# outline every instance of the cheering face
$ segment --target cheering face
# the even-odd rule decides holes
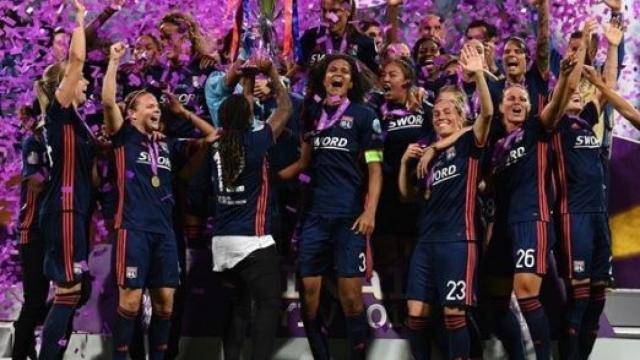
[[[64,33],[58,33],[54,35],[52,49],[54,57],[58,62],[67,59],[68,51],[70,43],[70,38],[68,34]]]
[[[439,17],[434,15],[428,15],[426,19],[421,22],[419,30],[421,38],[430,37],[430,36],[435,37],[442,41],[444,38],[445,33],[443,25],[441,22]]]
[[[158,54],[159,50],[156,44],[149,35],[142,35],[137,38],[134,47],[133,56],[136,63],[147,64],[154,62]]]
[[[186,57],[190,57],[191,51],[191,44],[186,35],[177,25],[170,23],[164,23],[160,26],[161,38],[164,48],[164,52],[167,58],[168,59],[175,63]]]
[[[342,34],[346,28],[346,27],[350,13],[350,7],[348,3],[338,0],[322,0],[322,14],[323,20],[327,22],[329,27],[330,32],[334,34]]]
[[[156,97],[150,93],[143,93],[134,100],[135,102],[128,111],[131,121],[140,124],[147,133],[151,133],[154,131],[160,131],[161,127],[161,111]]]
[[[446,99],[439,99],[436,103],[433,110],[433,126],[436,133],[440,138],[446,138],[462,128],[463,119],[462,119],[461,115],[455,105],[455,101]]]
[[[377,26],[370,26],[365,33],[365,34],[373,40],[375,45],[377,49],[382,49],[384,42],[384,38],[383,38],[381,29]]]
[[[382,69],[381,79],[383,83],[384,95],[385,99],[389,101],[400,101],[406,97],[410,86],[410,81],[405,76],[400,66],[394,63],[389,63]]]
[[[517,127],[523,124],[527,117],[531,107],[528,94],[526,90],[519,86],[513,86],[505,90],[500,108],[501,112],[502,112],[506,123]]]
[[[345,60],[341,59],[337,59],[328,64],[323,83],[328,98],[329,97],[333,96],[346,97],[349,90],[353,87],[352,72],[351,65]]]
[[[567,105],[565,111],[570,114],[579,114],[582,110],[584,106],[583,100],[579,90],[576,90],[571,96]]]
[[[440,51],[439,47],[437,43],[433,41],[425,41],[419,46],[417,60],[420,66],[426,67],[429,72],[431,72],[435,70],[437,66],[435,62],[436,57],[440,55]]]
[[[525,50],[521,47],[519,43],[515,41],[509,41],[505,46],[503,54],[503,63],[505,68],[505,72],[510,76],[520,76],[526,72],[526,55]]]

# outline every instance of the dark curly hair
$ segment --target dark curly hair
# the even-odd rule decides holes
[[[362,69],[367,67],[364,65],[358,65],[357,60],[348,55],[342,54],[331,54],[326,56],[323,60],[314,66],[310,71],[308,85],[308,95],[311,97],[317,95],[322,98],[326,97],[326,90],[324,87],[324,80],[329,64],[336,60],[343,60],[350,64],[351,76],[353,85],[351,89],[349,89],[347,96],[351,102],[360,103],[364,101],[364,96],[371,89],[371,84],[365,80]]]
[[[229,186],[237,179],[244,168],[245,162],[244,134],[251,128],[251,122],[253,115],[249,101],[243,95],[235,94],[226,98],[219,108],[218,115],[223,132],[217,143],[217,148],[220,155],[222,171],[220,175],[225,186]]]

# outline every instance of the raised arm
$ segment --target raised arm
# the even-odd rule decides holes
[[[550,9],[549,0],[537,0],[538,16],[538,28],[536,42],[536,63],[541,76],[546,79],[548,75],[550,67],[549,65],[550,59]]]
[[[265,57],[263,57],[258,60],[258,66],[263,72],[269,76],[273,89],[276,102],[276,108],[267,121],[267,122],[271,127],[274,139],[277,139],[283,131],[292,113],[292,103],[288,93],[281,79],[276,67],[271,60]]]
[[[110,55],[107,70],[104,77],[101,98],[102,96],[102,103],[105,119],[104,118],[105,129],[108,135],[113,135],[122,127],[124,120],[120,109],[116,100],[116,83],[117,73],[120,61],[125,52],[126,48],[125,43],[119,42],[112,45],[110,49]]]
[[[402,4],[402,0],[387,0],[387,21],[389,25],[389,29],[387,32],[387,44],[399,42],[399,24],[398,17],[400,10],[400,5]]]
[[[569,54],[561,63],[561,70],[560,77],[552,96],[551,100],[544,108],[540,116],[540,121],[545,128],[550,130],[555,128],[562,116],[565,108],[572,94],[576,91],[581,75],[589,42],[591,38],[591,34],[597,24],[592,20],[588,20],[584,25],[580,47],[575,54]]]
[[[64,76],[55,95],[58,102],[64,107],[70,106],[76,95],[76,89],[83,76],[82,70],[86,59],[86,50],[84,26],[84,19],[86,10],[83,4],[78,0],[73,1],[76,12],[76,21],[77,25],[72,34],[69,53],[69,59]]]
[[[635,127],[640,131],[640,111],[633,106],[630,102],[625,99],[611,87],[607,85],[603,79],[592,66],[585,66],[583,72],[584,76],[589,81],[602,93],[607,100],[614,108],[617,111]]]
[[[606,30],[605,34],[608,44],[607,55],[604,66],[603,75],[605,82],[611,86],[617,82],[618,74],[619,53],[618,49],[622,40],[624,34],[623,31],[623,25],[614,17]]]
[[[163,91],[163,93],[166,97],[167,101],[167,109],[172,113],[176,115],[182,119],[190,122],[199,130],[203,133],[204,137],[207,137],[212,134],[216,133],[216,128],[208,122],[200,117],[196,114],[186,109],[180,102],[176,96],[172,93],[168,91]]]
[[[462,49],[460,63],[465,72],[472,74],[476,84],[476,88],[480,97],[480,112],[476,120],[473,125],[474,136],[478,145],[484,146],[488,138],[489,134],[490,126],[493,115],[493,104],[483,69],[483,57],[478,52],[474,46],[468,45]]]
[[[112,0],[109,6],[105,7],[102,12],[101,12],[85,27],[86,45],[88,49],[94,49],[98,47],[100,43],[97,36],[98,30],[100,27],[118,11],[121,9],[125,2],[125,0]]]

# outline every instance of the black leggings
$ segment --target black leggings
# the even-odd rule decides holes
[[[239,358],[242,351],[242,344],[251,312],[251,301],[255,301],[255,311],[252,321],[252,352],[251,359],[270,359],[280,314],[281,300],[281,280],[278,254],[275,246],[270,246],[264,249],[257,250],[252,253],[233,268],[224,272],[225,281],[232,287],[233,314],[225,327],[224,351],[225,359],[234,360]]]
[[[36,326],[42,324],[47,314],[48,309],[46,303],[49,290],[49,280],[43,275],[44,245],[41,239],[31,239],[30,243],[20,245],[19,250],[21,260],[24,301],[20,314],[14,325],[15,329],[15,341],[12,358],[16,360],[33,356],[35,350],[34,333]]]

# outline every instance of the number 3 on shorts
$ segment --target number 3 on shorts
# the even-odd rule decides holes
[[[516,253],[517,257],[516,266],[516,268],[531,268],[535,266],[535,250],[533,249],[528,249],[526,250],[522,249],[518,249]]]
[[[460,301],[465,299],[466,293],[466,282],[462,280],[460,281],[453,281],[449,280],[446,285],[448,290],[446,298],[447,301]]]
[[[359,266],[359,271],[362,272],[366,271],[366,254],[361,252],[358,257],[361,262],[361,263]]]

